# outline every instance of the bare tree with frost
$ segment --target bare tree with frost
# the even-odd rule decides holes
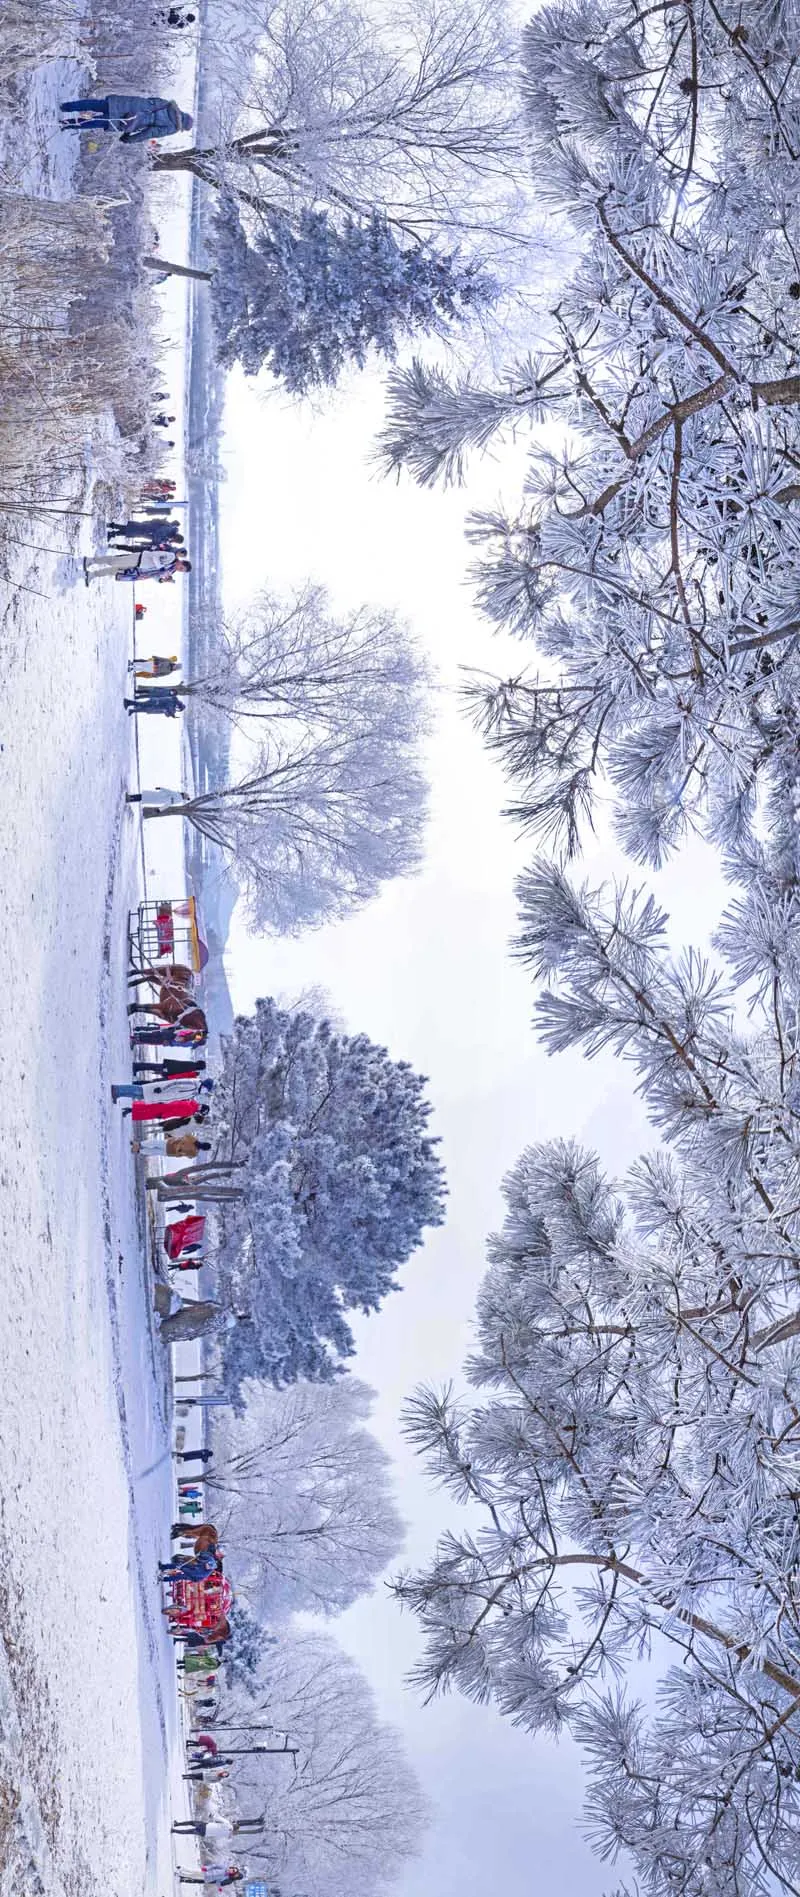
[[[269,1622],[302,1611],[326,1616],[343,1610],[370,1588],[402,1543],[403,1531],[391,1490],[389,1458],[367,1426],[374,1394],[359,1380],[347,1375],[329,1383],[298,1382],[279,1390],[259,1380],[244,1383],[241,1414],[222,1418],[214,1425],[218,1467],[206,1480],[206,1493],[226,1544],[230,1573],[257,1615]]]
[[[315,206],[338,218],[383,215],[400,238],[415,241],[479,239],[484,252],[496,237],[505,246],[514,241],[524,183],[524,160],[516,77],[519,44],[494,0],[417,0],[406,10],[379,10],[348,0],[242,0],[222,10],[222,29],[216,50],[218,119],[215,133],[198,145],[155,156],[157,170],[187,171],[241,210],[255,228],[276,209],[297,215]]]
[[[307,585],[283,602],[265,593],[238,623],[223,629],[212,671],[186,687],[198,701],[236,727],[239,737],[232,750],[231,782],[144,810],[148,818],[180,815],[224,850],[246,898],[253,927],[287,932],[317,926],[371,900],[388,878],[411,873],[419,865],[428,791],[419,758],[428,723],[429,669],[405,626],[390,612],[366,607],[335,617],[323,588]]]
[[[264,1830],[246,1842],[250,1874],[280,1880],[282,1888],[320,1897],[375,1897],[397,1878],[419,1847],[426,1819],[425,1801],[398,1734],[379,1720],[369,1686],[352,1659],[329,1638],[318,1634],[299,1636],[286,1631],[277,1646],[265,1646],[254,1675],[231,1682],[225,1693],[225,1710],[232,1721],[274,1728],[278,1746],[285,1736],[298,1755],[241,1757],[237,1760],[236,1791],[241,1810],[264,1816]]]
[[[185,680],[179,689],[245,731],[254,731],[257,721],[274,726],[279,722],[338,731],[350,724],[368,726],[385,717],[386,704],[411,741],[425,728],[432,672],[407,626],[392,610],[366,605],[339,613],[333,611],[325,587],[306,581],[284,598],[263,590],[242,614],[215,627],[212,665],[207,673]]]

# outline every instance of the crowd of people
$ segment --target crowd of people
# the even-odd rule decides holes
[[[216,1525],[205,1521],[195,1522],[190,1517],[202,1511],[202,1496],[197,1482],[179,1480],[179,1520],[172,1525],[171,1539],[181,1544],[168,1561],[159,1564],[159,1579],[169,1592],[163,1611],[173,1639],[183,1647],[177,1664],[185,1692],[189,1692],[198,1715],[212,1715],[218,1711],[217,1676],[232,1629],[226,1606],[231,1592],[225,1585],[223,1554]],[[219,1813],[174,1821],[172,1835],[196,1837],[202,1846],[200,1871],[178,1870],[180,1884],[204,1884],[221,1890],[244,1881],[247,1868],[233,1856],[237,1839],[262,1831],[262,1821],[258,1817],[232,1819]],[[228,1779],[236,1757],[225,1752],[210,1733],[193,1729],[188,1736],[185,1780],[192,1788],[218,1785]],[[208,1459],[210,1450],[177,1452],[183,1462],[194,1457]]]
[[[207,1017],[197,998],[194,969],[174,959],[146,963],[134,956],[130,967],[128,1016],[133,1078],[112,1085],[112,1099],[132,1121],[131,1149],[139,1158],[196,1159],[213,1143],[200,1135],[211,1128],[214,1082],[206,1071]],[[166,1595],[162,1611],[177,1652],[177,1669],[182,1688],[197,1716],[212,1718],[219,1708],[218,1678],[227,1642],[232,1638],[232,1591],[224,1573],[224,1556],[217,1525],[205,1519],[202,1483],[214,1452],[207,1446],[185,1448],[174,1450],[178,1465],[178,1518],[171,1526],[171,1558],[159,1564],[158,1577]],[[220,1891],[242,1883],[247,1873],[235,1850],[236,1840],[261,1829],[260,1819],[209,1815],[203,1814],[175,1821],[173,1835],[196,1838],[200,1846],[200,1870],[177,1870],[180,1885],[198,1884]],[[162,1236],[166,1270],[199,1270],[204,1260],[205,1218],[190,1201],[173,1203]],[[184,1777],[194,1800],[227,1781],[236,1759],[220,1748],[211,1734],[190,1730]],[[176,665],[175,655],[155,655],[129,663],[135,681],[164,678]],[[192,1475],[188,1466],[202,1464],[202,1475]],[[200,1301],[187,1308],[201,1311]]]
[[[83,557],[83,572],[86,586],[93,578],[112,577],[118,581],[137,584],[145,580],[154,580],[158,583],[172,583],[177,574],[191,572],[191,565],[180,520],[172,518],[173,511],[185,504],[176,500],[173,481],[159,480],[142,489],[138,509],[125,521],[110,521],[107,526],[108,550],[102,554]],[[167,418],[154,417],[154,425]]]
[[[132,1078],[113,1084],[112,1099],[131,1120],[131,1148],[136,1158],[194,1160],[208,1150],[214,1084],[201,1053],[208,1040],[207,1018],[197,999],[193,970],[177,961],[160,960],[130,969],[129,1028]],[[194,1477],[185,1465],[210,1461],[212,1450],[178,1448],[178,1519],[173,1525],[171,1558],[159,1564],[159,1581],[164,1591],[163,1615],[177,1649],[176,1664],[183,1694],[191,1699],[196,1715],[213,1717],[218,1708],[217,1677],[231,1633],[232,1595],[216,1525],[204,1519],[203,1477]],[[158,476],[146,481],[130,514],[107,522],[107,549],[82,560],[85,585],[106,577],[138,587],[146,580],[165,585],[191,570],[174,479]],[[116,136],[122,144],[153,142],[193,129],[193,118],[173,100],[154,95],[108,93],[61,102],[60,129],[80,134]],[[236,1840],[262,1828],[260,1819],[196,1811],[173,1824],[174,1836],[196,1838],[201,1848],[200,1870],[177,1869],[179,1883],[223,1890],[243,1883],[247,1867],[237,1861]],[[124,704],[129,716],[175,716],[184,711],[176,654],[129,661],[130,685]],[[204,1260],[205,1218],[190,1201],[174,1203],[162,1234],[166,1270],[199,1270]],[[235,1759],[220,1749],[212,1734],[192,1728],[188,1736],[185,1778],[194,1799],[227,1779]],[[176,445],[166,434],[175,421],[166,391],[157,391],[150,421],[167,449]],[[192,27],[196,15],[180,4],[157,8],[159,22],[179,31]],[[161,1326],[165,1339],[197,1333],[169,1329],[169,1318]],[[216,1307],[196,1299],[188,1309],[199,1314]],[[150,793],[135,792],[128,801],[146,804]],[[147,608],[136,600],[133,615],[138,622]]]

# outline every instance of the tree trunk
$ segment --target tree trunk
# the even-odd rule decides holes
[[[172,815],[187,815],[190,809],[190,800],[184,803],[156,807],[145,805],[141,811],[142,819],[160,818]]]
[[[154,271],[195,280],[211,281],[214,272],[183,265],[153,256],[145,256],[140,259],[143,266]]]
[[[158,1203],[166,1203],[186,1200],[188,1190],[193,1200],[205,1202],[241,1202],[244,1196],[241,1188],[223,1186],[209,1182],[199,1184],[189,1189],[185,1186],[166,1186],[159,1183],[156,1189]]]
[[[202,168],[204,159],[212,159],[215,155],[213,151],[202,153],[194,148],[185,148],[180,150],[159,151],[151,156],[151,166],[154,171],[189,171],[199,176],[203,175]]]

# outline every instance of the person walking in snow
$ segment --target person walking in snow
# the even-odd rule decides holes
[[[136,1078],[148,1075],[161,1080],[179,1077],[192,1080],[200,1075],[206,1068],[205,1059],[193,1060],[189,1063],[170,1058],[165,1058],[159,1061],[133,1061],[133,1071]]]
[[[224,1767],[229,1767],[235,1763],[235,1754],[227,1754],[218,1751],[211,1757],[198,1748],[190,1740],[187,1758],[187,1763],[191,1769],[212,1763]],[[196,1698],[195,1707],[201,1704]],[[214,1822],[214,1821],[200,1821],[202,1823]],[[213,1843],[213,1839],[206,1840]]]
[[[110,94],[99,97],[90,97],[60,103],[61,129],[103,131],[119,134],[121,142],[128,143],[167,137],[192,128],[193,117],[180,109],[174,100],[167,100],[155,95],[135,95]]]
[[[184,1098],[153,1101],[133,1098],[131,1107],[123,1108],[123,1117],[131,1117],[134,1124],[167,1121],[172,1123],[172,1130],[195,1123],[203,1124],[208,1117],[209,1109],[207,1104],[194,1098]]]
[[[135,1026],[130,1033],[130,1043],[132,1048],[144,1046],[172,1046],[189,1049],[205,1046],[208,1038],[206,1029],[194,1028],[171,1024],[163,1024],[156,1026],[149,1024]]]
[[[196,1820],[180,1821],[173,1824],[171,1828],[174,1835],[196,1835],[215,1847],[229,1845],[236,1835],[249,1831],[259,1831],[264,1828],[262,1819],[241,1819],[233,1821],[223,1818],[214,1818],[207,1820]]]
[[[203,1448],[194,1450],[175,1452],[175,1459],[181,1463],[200,1460],[204,1463],[213,1458],[213,1451],[207,1448]]]
[[[179,523],[164,516],[144,521],[133,520],[123,523],[108,523],[107,536],[111,550],[123,551],[128,550],[140,551],[143,547],[159,547],[184,545],[184,537]]]
[[[155,787],[154,789],[144,790],[134,793],[126,793],[125,801],[130,804],[139,803],[146,809],[151,808],[159,809],[173,806],[179,806],[189,801],[190,794],[184,790],[177,790],[166,787]]]
[[[191,571],[191,564],[189,560],[166,549],[144,548],[134,560],[129,553],[118,552],[110,554],[83,558],[84,579],[87,586],[92,578],[112,576],[117,580],[136,582],[152,578],[158,582],[172,581],[176,573]]]
[[[129,715],[162,715],[172,718],[185,710],[185,702],[181,700],[176,689],[152,688],[145,691],[137,692],[134,699],[124,698],[123,703]]]
[[[222,1818],[205,1820],[193,1820],[177,1821],[172,1824],[171,1829],[173,1835],[196,1835],[216,1846],[229,1845],[237,1827],[233,1821]],[[214,1745],[214,1755],[218,1751]]]
[[[195,1158],[201,1152],[212,1150],[212,1142],[200,1140],[192,1133],[173,1135],[153,1135],[141,1140],[131,1140],[131,1151],[146,1157],[154,1156]]]
[[[179,661],[177,655],[152,655],[149,659],[139,658],[134,658],[128,661],[128,671],[133,673],[134,680],[158,678],[163,677],[178,669]]]
[[[213,1080],[206,1077],[199,1079],[195,1070],[188,1067],[183,1075],[159,1081],[136,1081],[111,1085],[112,1100],[116,1103],[120,1099],[130,1099],[136,1102],[171,1102],[186,1095],[192,1087],[198,1095],[213,1091]]]
[[[241,1881],[246,1875],[246,1870],[235,1865],[221,1863],[204,1865],[201,1873],[178,1872],[179,1882],[215,1886],[220,1890]]]

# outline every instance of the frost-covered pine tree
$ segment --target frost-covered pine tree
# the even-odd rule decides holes
[[[360,1594],[370,1590],[401,1544],[404,1535],[391,1490],[389,1458],[367,1426],[374,1394],[352,1376],[325,1383],[299,1382],[279,1391],[264,1382],[246,1381],[242,1387],[240,1416],[221,1416],[214,1425],[215,1467],[206,1480],[207,1501],[226,1543],[226,1567],[259,1618],[269,1623],[302,1611],[325,1616],[345,1610]]]
[[[376,211],[361,221],[348,213],[338,226],[324,209],[304,208],[295,219],[276,209],[265,214],[249,240],[234,201],[225,201],[214,219],[215,275],[213,281],[213,307],[218,352],[224,367],[239,362],[247,375],[256,375],[264,367],[292,393],[302,395],[319,386],[333,386],[348,363],[363,367],[370,349],[387,358],[395,356],[398,335],[439,331],[495,298],[496,284],[475,262],[460,265],[456,257],[422,244],[400,245],[385,217]]]
[[[527,1151],[506,1182],[506,1223],[489,1248],[489,1270],[479,1295],[476,1348],[466,1368],[473,1396],[421,1392],[408,1408],[408,1429],[436,1476],[467,1509],[464,1531],[447,1533],[428,1568],[402,1580],[398,1591],[419,1616],[427,1637],[420,1678],[428,1691],[456,1685],[533,1730],[570,1729],[589,1752],[591,1829],[601,1850],[632,1863],[639,1887],[662,1897],[769,1897],[796,1884],[800,1867],[800,1492],[795,1471],[800,1419],[800,1093],[796,891],[755,870],[719,929],[719,965],[688,952],[675,961],[666,948],[666,918],[646,894],[576,890],[554,866],[542,862],[521,880],[520,956],[545,987],[536,1015],[547,1048],[609,1049],[631,1062],[664,1147],[640,1161],[620,1188],[606,1180],[595,1155],[561,1142]],[[644,1652],[662,1678],[654,1706],[637,1706],[620,1681]],[[744,980],[754,1008],[748,1029],[738,1026],[733,997]]]
[[[518,510],[473,519],[479,601],[491,620],[534,642],[535,664],[517,680],[472,690],[479,713],[514,782],[513,817],[564,850],[576,850],[600,788],[612,783],[619,839],[638,859],[658,863],[692,825],[725,844],[753,839],[758,801],[782,800],[797,778],[793,733],[798,714],[800,231],[796,177],[800,140],[800,91],[794,7],[747,4],[730,17],[711,0],[687,9],[668,0],[640,9],[623,0],[556,0],[538,11],[525,32],[523,89],[535,186],[573,232],[574,269],[534,326],[532,353],[492,388],[417,363],[394,374],[383,448],[386,463],[425,481],[458,477],[467,454],[502,430],[530,429],[533,443],[524,499]]]
[[[271,1000],[260,1000],[252,1017],[239,1017],[225,1045],[223,1070],[215,1091],[216,1179],[225,1174],[240,1198],[218,1214],[219,1238],[215,1261],[224,1296],[237,1307],[240,1292],[253,1321],[224,1340],[227,1385],[236,1392],[245,1376],[262,1377],[276,1385],[302,1378],[329,1380],[353,1350],[347,1310],[373,1311],[396,1285],[398,1269],[421,1243],[424,1230],[443,1219],[444,1179],[423,1078],[362,1035],[348,1035],[303,1012],[284,1012]],[[186,1171],[186,1190],[192,1190],[192,1171]]]

